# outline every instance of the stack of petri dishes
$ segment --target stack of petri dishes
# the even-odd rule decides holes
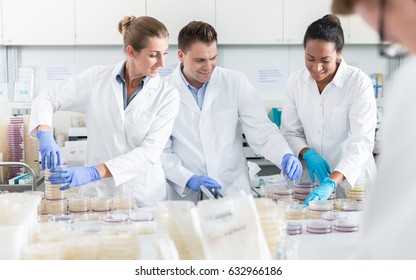
[[[346,198],[353,200],[361,201],[365,199],[365,189],[363,188],[353,188],[355,189],[351,189],[347,190],[346,194]]]
[[[130,197],[126,197],[116,196],[113,201],[113,207],[116,212],[129,214],[130,212],[134,210],[134,198]]]
[[[126,228],[109,228],[102,232],[101,241],[99,255],[102,260],[133,260],[140,259],[139,240],[137,235],[133,231]]]
[[[67,184],[54,184],[49,180],[49,176],[53,174],[50,169],[45,169],[44,174],[45,196],[45,214],[52,215],[56,215],[60,214],[62,215],[66,215],[68,210],[68,205],[67,196],[65,191],[62,191],[59,189]]]
[[[72,198],[68,198],[68,209],[69,213],[77,214],[78,213],[85,213],[90,211],[91,209],[91,198],[85,197],[79,198],[81,197],[70,197]]]
[[[287,220],[294,220],[305,219],[307,215],[308,209],[309,207],[305,205],[295,203],[297,204],[291,204],[286,206],[285,209],[285,216]]]
[[[332,223],[327,221],[321,220],[313,220],[307,223],[307,232],[314,234],[324,234],[332,232]]]
[[[292,198],[294,191],[292,188],[287,188],[286,186],[280,185],[277,185],[273,186],[273,195],[272,199],[275,201],[277,201],[280,199],[285,199]]]
[[[195,259],[204,259],[204,254],[201,242],[196,233],[191,214],[191,209],[196,205],[191,201],[162,201],[157,203],[156,212],[157,229],[162,234],[166,234],[171,238],[175,245],[180,259],[186,260]]]
[[[335,210],[340,211],[361,211],[363,208],[363,201],[352,200],[350,199],[344,198],[346,199],[336,199],[335,202]]]
[[[359,225],[358,221],[351,219],[340,219],[334,221],[334,230],[341,232],[354,232],[359,230]]]
[[[11,117],[9,121],[8,130],[8,161],[13,162],[24,162],[24,122],[23,118],[18,116],[19,117]],[[9,174],[10,178],[12,178],[25,173],[25,168],[20,166],[9,166]]]
[[[108,212],[113,210],[113,198],[109,197],[93,197],[95,198],[91,198],[91,210],[94,212]]]
[[[73,236],[64,241],[63,245],[64,249],[64,260],[95,260],[99,259],[99,249],[100,239],[93,235],[81,235],[77,236]]]
[[[290,235],[294,235],[301,234],[302,232],[302,224],[297,222],[288,222],[287,227],[287,234]]]
[[[135,228],[136,229],[138,234],[151,234],[155,232],[156,228],[156,223],[154,220],[154,213],[155,209],[151,208],[140,208],[136,210],[131,212],[129,217],[131,223]]]
[[[309,202],[308,218],[313,219],[319,219],[323,216],[321,215],[329,212],[333,212],[334,208],[334,205],[332,200],[313,200]]]
[[[281,238],[284,231],[285,221],[284,215],[280,207],[272,200],[268,198],[258,198],[254,199],[261,226],[266,239],[267,244],[269,249],[271,253],[275,252],[278,245],[279,239]]]
[[[314,189],[314,185],[313,184],[309,184],[304,183],[300,184],[296,184],[294,188],[294,198],[297,199],[302,202],[306,199],[312,190]]]

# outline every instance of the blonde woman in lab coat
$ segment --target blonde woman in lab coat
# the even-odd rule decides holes
[[[304,201],[307,206],[311,200],[327,200],[338,185],[348,189],[354,187],[360,180],[371,181],[375,175],[376,168],[372,152],[374,144],[376,123],[376,106],[371,79],[359,69],[348,65],[342,57],[344,41],[343,31],[338,18],[332,15],[327,15],[309,25],[304,37],[305,59],[305,68],[293,73],[287,81],[286,92],[282,115],[282,130],[293,151],[305,162],[308,172],[304,172],[302,180],[320,184]],[[346,193],[342,189],[336,193],[342,197]]]
[[[416,209],[415,199],[416,195],[416,183],[412,175],[415,171],[416,150],[412,148],[416,138],[416,131],[413,126],[416,122],[415,103],[416,105],[415,84],[416,60],[416,0],[390,0],[380,1],[348,0],[333,0],[333,9],[335,13],[349,14],[356,10],[372,27],[380,32],[382,41],[387,41],[400,44],[407,49],[411,55],[403,66],[394,75],[386,89],[385,114],[383,121],[383,157],[379,165],[374,188],[367,198],[360,228],[359,244],[360,258],[369,259],[399,259],[416,260],[416,224],[414,216]],[[412,274],[414,268],[414,262],[410,262],[408,266]],[[382,52],[394,55],[394,51]]]
[[[225,69],[217,66],[217,33],[212,26],[204,22],[194,21],[183,27],[179,34],[178,41],[178,55],[180,63],[174,72],[166,80],[179,89],[181,102],[179,113],[174,125],[172,133],[162,157],[163,166],[170,186],[169,193],[169,199],[181,199],[197,201],[197,195],[201,185],[214,189],[222,187],[225,194],[230,195],[240,190],[251,193],[250,182],[247,163],[242,146],[242,133],[244,133],[250,146],[273,163],[283,169],[289,176],[293,180],[299,177],[302,171],[300,162],[293,153],[277,126],[268,119],[263,103],[248,80],[242,73]]]
[[[111,66],[95,66],[64,82],[42,91],[38,97],[33,100],[31,112],[30,135],[39,137],[43,168],[51,168],[58,173],[49,177],[53,184],[67,184],[62,189],[81,186],[81,196],[109,196],[122,195],[128,197],[134,196],[140,205],[152,205],[157,201],[166,199],[166,181],[160,160],[160,155],[172,130],[173,123],[179,108],[179,92],[160,78],[158,71],[163,67],[168,48],[168,32],[163,23],[151,17],[133,17],[126,17],[119,22],[119,30],[123,37],[126,60]],[[63,169],[56,168],[62,161],[59,150],[52,136],[52,116],[55,111],[77,111],[85,114],[88,128],[88,142],[85,167],[75,167]]]

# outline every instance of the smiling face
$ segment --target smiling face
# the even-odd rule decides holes
[[[341,58],[342,51],[337,52],[336,49],[335,43],[329,42],[322,40],[315,39],[311,39],[306,42],[305,51],[305,64],[313,79],[318,83],[328,84],[332,80],[336,73],[338,66],[338,62]]]
[[[129,66],[128,66],[130,73],[129,73],[132,78],[138,76],[156,77],[160,69],[164,66],[167,53],[168,49],[168,37],[161,38],[153,37],[149,39],[146,48],[142,49],[137,52],[130,46],[127,47],[127,52],[130,59],[128,60]]]
[[[215,42],[209,44],[202,42],[197,41],[190,46],[186,53],[179,49],[178,54],[179,59],[184,66],[182,70],[184,75],[187,80],[192,86],[199,89],[202,85],[210,80],[212,73],[215,68],[217,64],[217,46]]]

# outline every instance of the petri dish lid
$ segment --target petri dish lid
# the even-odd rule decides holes
[[[332,224],[330,222],[326,221],[321,221],[317,220],[319,221],[310,221],[307,225],[307,229],[314,229],[319,230],[330,229],[332,228]]]
[[[102,220],[106,222],[116,222],[114,223],[120,222],[124,222],[128,220],[129,219],[129,215],[128,214],[118,213],[114,213],[107,215],[103,216]]]
[[[154,215],[152,212],[148,211],[135,211],[130,214],[130,220],[135,221],[153,221],[154,219]]]
[[[289,189],[290,189],[294,188],[296,184],[295,181],[293,181],[289,178],[287,173],[283,171],[279,174],[281,174],[281,177],[284,185]]]
[[[68,215],[59,215],[55,216],[52,216],[48,218],[48,222],[60,222],[69,224],[74,222],[74,218],[72,216]]]
[[[301,223],[293,222],[289,222],[287,225],[287,230],[289,231],[302,230],[302,225]]]

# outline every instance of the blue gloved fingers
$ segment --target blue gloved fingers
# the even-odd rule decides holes
[[[46,156],[47,158],[46,154],[41,154],[41,162],[42,170],[45,170]]]
[[[210,183],[208,184],[212,185],[212,188],[222,188],[222,186],[214,179],[209,177],[207,178],[206,178],[204,182],[206,183]],[[204,183],[203,184],[204,186]]]
[[[72,187],[71,184],[68,184],[64,186],[59,189],[59,190],[63,191],[68,189]]]
[[[203,185],[207,187],[208,188],[221,188],[221,187],[217,182],[205,181],[200,184]]]
[[[325,163],[326,172],[329,174],[333,173],[332,172],[332,171],[328,163],[326,162]]]
[[[292,178],[290,179],[294,181],[295,180],[299,178],[302,173],[303,169],[301,164],[299,163],[300,164],[296,165],[296,169],[295,170]]]
[[[326,173],[326,170],[323,170],[319,168],[319,169],[316,170],[316,174],[320,183],[322,183],[325,178],[330,174]]]
[[[308,169],[309,175],[310,175],[311,183],[314,184],[315,184],[315,179],[314,172],[312,170]]]
[[[313,200],[319,200],[319,196],[314,193],[314,192],[315,191],[311,192],[305,200],[304,203],[305,205],[309,205],[309,202]]]

